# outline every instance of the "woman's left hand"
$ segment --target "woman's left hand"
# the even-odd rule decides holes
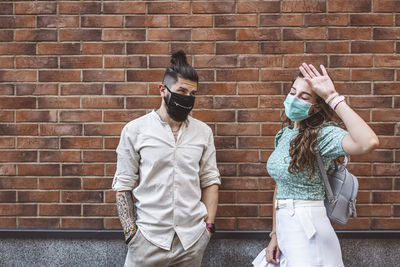
[[[316,94],[325,100],[331,95],[335,93],[336,93],[335,87],[324,66],[320,64],[320,67],[322,71],[322,76],[315,67],[311,64],[307,65],[306,63],[302,63],[302,64],[299,68],[304,77],[304,78],[309,85]]]

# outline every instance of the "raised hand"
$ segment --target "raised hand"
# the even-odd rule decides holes
[[[306,63],[302,63],[302,64],[299,68],[304,77],[304,78],[309,85],[316,94],[325,100],[331,95],[336,93],[335,87],[324,66],[320,64],[320,67],[322,71],[322,76],[315,67],[311,64],[307,65]]]

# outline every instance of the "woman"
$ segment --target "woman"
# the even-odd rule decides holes
[[[286,116],[289,120],[289,125],[279,131],[275,138],[275,149],[269,158],[267,164],[267,170],[276,183],[274,195],[273,222],[273,228],[270,235],[271,240],[266,250],[267,261],[272,264],[294,267],[330,266],[335,267],[343,266],[340,244],[327,216],[323,201],[325,197],[324,185],[316,163],[316,157],[312,148],[317,144],[321,152],[324,164],[327,169],[331,161],[347,154],[354,155],[367,153],[378,146],[379,141],[376,135],[363,119],[359,116],[347,105],[343,96],[339,96],[332,81],[328,75],[325,67],[321,65],[322,74],[313,66],[304,63],[299,67],[301,74],[294,82],[284,103]],[[342,120],[348,131],[343,130],[336,122]]]

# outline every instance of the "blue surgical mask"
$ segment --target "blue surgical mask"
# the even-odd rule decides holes
[[[288,94],[284,102],[286,116],[291,120],[295,122],[301,121],[310,117],[312,114],[309,115],[310,107],[311,109],[312,104],[306,101],[300,99],[294,96],[295,95]]]

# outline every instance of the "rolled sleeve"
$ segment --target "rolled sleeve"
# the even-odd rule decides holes
[[[139,169],[139,162],[140,158],[139,154],[135,151],[134,146],[136,139],[137,135],[135,131],[131,131],[127,125],[123,128],[120,139],[119,144],[116,150],[117,154],[117,166],[112,185],[112,189],[115,191],[124,191],[133,190],[134,187],[139,177],[138,173]]]
[[[211,129],[210,130],[207,144],[203,152],[202,157],[200,161],[200,171],[199,175],[201,188],[204,188],[214,184],[220,185],[221,184],[219,171],[217,167],[216,160],[216,153],[213,136]]]

